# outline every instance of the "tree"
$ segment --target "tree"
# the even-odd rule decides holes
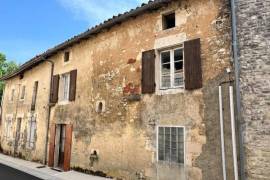
[[[15,71],[19,68],[19,66],[16,62],[12,61],[9,61],[7,60],[5,55],[1,53],[0,54],[0,77],[2,77]],[[0,101],[2,98],[4,87],[4,82],[2,81],[0,81]]]

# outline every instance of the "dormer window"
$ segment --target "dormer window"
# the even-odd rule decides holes
[[[170,28],[174,28],[176,23],[175,22],[175,12],[171,13],[163,15],[163,30],[170,29]]]
[[[67,50],[64,54],[64,62],[69,62],[70,58],[70,52],[68,51]]]

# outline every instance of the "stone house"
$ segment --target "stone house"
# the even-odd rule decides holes
[[[67,170],[71,169],[91,170],[91,172],[102,172],[108,176],[126,179],[205,179],[209,180],[223,179],[223,175],[219,116],[219,85],[223,90],[224,135],[226,154],[226,174],[228,179],[234,179],[232,152],[231,132],[228,85],[231,78],[225,69],[232,69],[230,12],[229,3],[224,0],[156,0],[108,20],[97,26],[35,57],[21,66],[18,71],[2,78],[6,84],[2,102],[1,147],[3,152],[29,160],[45,163],[52,167]]]

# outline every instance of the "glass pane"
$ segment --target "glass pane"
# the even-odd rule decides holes
[[[176,130],[178,130],[174,127],[172,127],[171,130],[171,161],[173,162],[177,162],[177,134]]]
[[[159,127],[158,143],[158,159],[161,160],[165,160],[164,153],[164,144],[165,146],[164,141],[164,129],[163,127]]]
[[[168,64],[162,64],[162,72],[163,76],[165,74],[170,74],[170,63]]]
[[[161,62],[162,64],[166,63],[170,63],[170,52],[169,51],[167,52],[162,52],[161,55]]]
[[[178,50],[174,50],[174,60],[176,61],[183,60],[183,50],[181,49],[176,49]]]
[[[174,86],[182,86],[184,83],[183,73],[177,73],[176,75],[175,73],[174,82]]]
[[[175,62],[175,73],[180,72],[182,72],[183,68],[183,61],[177,61],[179,62]]]
[[[170,87],[171,85],[170,75],[166,76],[162,76],[162,87]]]
[[[178,128],[178,145],[177,143],[178,147],[178,163],[184,163],[184,141],[183,128]]]
[[[165,161],[170,161],[171,159],[171,155],[170,157],[171,153],[170,140],[170,129],[171,128],[167,127],[165,129]]]

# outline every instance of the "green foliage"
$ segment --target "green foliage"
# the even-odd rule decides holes
[[[0,77],[2,77],[15,71],[19,68],[18,64],[16,62],[12,61],[7,61],[6,56],[4,54],[0,53]],[[0,99],[1,97],[0,101],[2,98],[4,87],[4,82],[2,81],[0,81]]]

